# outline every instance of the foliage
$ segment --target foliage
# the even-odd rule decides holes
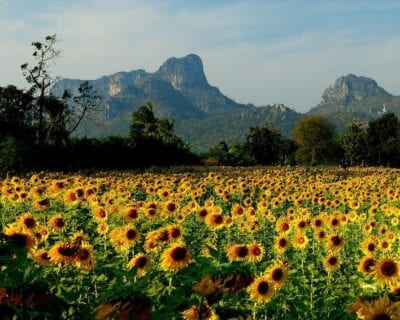
[[[353,121],[353,122],[349,124],[345,133],[341,138],[340,143],[344,153],[345,160],[347,165],[354,166],[363,164],[366,160],[367,156],[367,149],[366,132],[363,126],[360,122]]]
[[[400,155],[399,126],[399,119],[392,113],[387,113],[377,119],[370,122],[367,129],[367,136],[368,150],[371,164],[378,165],[392,165],[396,166],[400,165],[399,157]]]
[[[294,129],[293,136],[298,148],[296,152],[296,158],[299,163],[308,164],[312,165],[322,163],[333,163],[337,156],[336,150],[338,149],[335,140],[335,132],[333,127],[323,118],[319,116],[307,116],[298,121]]]

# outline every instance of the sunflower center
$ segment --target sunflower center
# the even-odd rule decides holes
[[[370,272],[373,270],[371,269],[374,265],[375,267],[375,260],[373,259],[367,259],[364,263],[363,268],[366,272]]]
[[[199,213],[200,217],[204,217],[208,214],[207,210],[203,209],[202,210],[201,209]]]
[[[283,278],[283,274],[284,274],[282,269],[278,268],[274,270],[273,271],[271,276],[274,281],[278,281],[282,279]]]
[[[177,247],[172,251],[171,256],[175,261],[180,261],[185,259],[187,255],[187,249],[183,247]]]
[[[368,251],[370,251],[371,252],[375,250],[375,245],[371,243],[368,245]]]
[[[333,226],[337,226],[339,222],[338,219],[334,218],[333,220],[332,218],[331,225]]]
[[[24,219],[24,224],[27,228],[31,229],[32,228],[36,225],[36,223],[34,219],[30,217]]]
[[[135,230],[131,229],[127,231],[126,234],[127,239],[131,240],[135,239],[136,235],[137,234]]]
[[[328,260],[328,264],[332,266],[335,266],[337,263],[337,258],[335,257],[330,257]]]
[[[331,240],[333,244],[333,245],[338,246],[342,243],[342,241],[340,237],[338,236],[333,236],[331,239]]]
[[[391,261],[388,261],[383,263],[380,269],[381,269],[382,274],[389,277],[395,275],[397,267],[395,263]]]
[[[180,230],[177,228],[173,228],[170,232],[170,236],[173,238],[178,238],[181,234]]]
[[[133,219],[138,217],[138,213],[136,209],[130,209],[128,213],[128,215],[130,218],[134,218]]]
[[[243,258],[247,256],[248,254],[248,248],[245,246],[241,246],[236,249],[236,253],[239,258]]]
[[[218,214],[219,215],[214,215],[213,218],[213,222],[216,224],[220,224],[224,221],[223,220],[222,216]]]
[[[316,220],[315,222],[315,226],[318,227],[320,227],[322,225],[322,221],[320,220]]]
[[[251,251],[253,255],[258,256],[261,254],[261,249],[259,247],[255,247],[251,249],[253,250]]]
[[[89,258],[90,254],[89,250],[87,249],[81,249],[79,253],[79,259],[81,260],[85,260]]]
[[[58,253],[63,256],[69,257],[73,256],[77,253],[78,249],[78,247],[76,246],[60,246],[58,249]]]
[[[279,240],[279,246],[281,247],[285,247],[287,244],[287,240],[283,238]]]
[[[173,203],[168,203],[167,208],[167,210],[172,212],[175,211],[176,207],[177,206]]]
[[[50,257],[49,257],[47,252],[44,252],[40,255],[41,259],[46,260],[50,260]]]
[[[146,266],[147,261],[146,257],[139,257],[137,261],[136,260],[136,265],[138,268],[142,268]]]
[[[50,203],[48,199],[42,199],[44,200],[40,200],[38,203],[39,205],[44,206],[48,206]]]
[[[269,284],[265,281],[263,281],[259,283],[257,288],[257,292],[262,295],[264,295],[268,293],[269,289]]]
[[[304,221],[301,221],[298,226],[300,227],[298,228],[305,228],[306,224]]]
[[[14,245],[15,246],[21,248],[26,246],[28,242],[28,239],[26,235],[17,233],[13,233],[15,234],[11,234],[9,237]]]
[[[64,219],[62,218],[56,218],[55,221],[55,223],[54,223],[57,228],[63,228],[65,225]]]
[[[285,231],[289,230],[289,225],[287,223],[283,223],[282,226],[282,230]]]
[[[390,316],[385,313],[380,313],[376,315],[371,319],[374,320],[390,320],[391,318]]]

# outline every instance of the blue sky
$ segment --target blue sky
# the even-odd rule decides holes
[[[281,102],[300,111],[306,111],[318,103],[323,90],[334,82],[337,77],[350,73],[371,77],[392,94],[400,95],[400,1],[372,1],[368,0],[326,1],[322,0],[274,1],[249,0],[245,1],[178,0],[172,1],[86,0],[82,1],[0,0],[0,85],[15,84],[22,87],[27,87],[19,69],[20,64],[32,61],[30,42],[44,39],[45,35],[56,33],[60,41],[59,46],[62,50],[62,56],[52,68],[53,74],[69,78],[93,79],[107,74],[141,68],[153,72],[170,56],[182,57],[190,53],[197,53],[202,58],[206,75],[210,83],[220,88],[222,92],[239,102],[263,105]]]

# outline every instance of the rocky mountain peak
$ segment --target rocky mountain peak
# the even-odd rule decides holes
[[[371,78],[361,76],[357,76],[353,74],[348,74],[350,75],[343,76],[339,78],[335,81],[334,85],[325,90],[322,96],[320,105],[323,104],[332,104],[345,106],[351,102],[361,100],[367,97],[376,96],[383,96],[387,97],[392,96],[382,88],[378,86],[377,82]]]
[[[209,87],[206,77],[203,70],[203,65],[202,61],[200,57],[194,54],[190,54],[182,58],[177,58],[173,57],[168,59],[159,69],[155,74],[165,80],[171,83],[174,88],[178,90],[194,88],[195,87]]]

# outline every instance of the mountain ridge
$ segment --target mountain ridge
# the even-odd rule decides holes
[[[153,73],[140,69],[119,72],[88,81],[104,97],[106,108],[103,114],[96,114],[100,127],[86,122],[79,131],[79,135],[99,137],[115,134],[127,134],[132,112],[150,100],[154,106],[155,114],[159,117],[174,118],[176,133],[194,146],[195,151],[204,150],[222,140],[229,143],[242,142],[249,127],[267,124],[280,130],[284,135],[289,136],[298,120],[305,115],[320,115],[326,118],[342,132],[345,128],[345,124],[353,120],[369,121],[385,112],[391,111],[400,116],[400,97],[393,96],[380,87],[372,78],[350,74],[340,77],[323,92],[320,103],[303,114],[280,103],[261,106],[239,103],[226,96],[217,88],[208,83],[201,58],[193,53],[181,58],[172,57],[168,59]],[[74,79],[61,79],[52,89],[52,94],[61,95],[65,89],[74,92],[84,80]]]

